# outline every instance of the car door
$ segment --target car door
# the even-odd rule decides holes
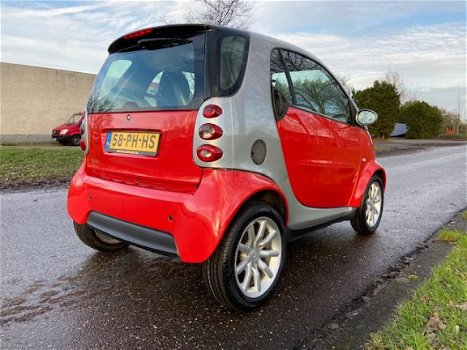
[[[271,57],[271,76],[273,87],[280,91],[290,105],[285,114],[277,123],[290,183],[296,198],[305,206],[320,208],[347,207],[355,185],[361,161],[361,145],[362,130],[354,124],[349,100],[339,84],[321,65],[305,56],[287,50],[273,50]]]

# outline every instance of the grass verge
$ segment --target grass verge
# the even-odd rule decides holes
[[[0,189],[13,189],[25,187],[32,187],[43,186],[49,184],[56,184],[67,183],[71,178],[80,165],[83,157],[80,149],[76,147],[43,147],[39,148],[33,147],[5,147],[0,147]]]
[[[467,134],[452,134],[450,135],[443,135],[439,137],[439,139],[444,140],[464,141],[466,141],[467,139]]]
[[[368,344],[367,349],[376,350],[385,349],[402,349],[406,350],[425,349],[467,349],[467,233],[451,230],[442,230],[438,239],[454,242],[455,246],[443,264],[435,269],[432,277],[418,290],[410,300],[404,303],[399,307],[393,320],[384,330],[371,336],[371,340]]]

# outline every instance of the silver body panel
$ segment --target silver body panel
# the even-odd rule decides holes
[[[202,167],[232,169],[260,173],[273,180],[283,192],[287,200],[289,214],[288,227],[293,230],[298,230],[320,225],[350,215],[354,209],[349,207],[332,208],[326,209],[307,207],[299,202],[293,192],[289,179],[283,152],[272,105],[270,74],[270,59],[271,51],[275,48],[282,48],[304,54],[322,64],[319,60],[305,51],[290,44],[254,33],[250,33],[250,44],[247,65],[242,85],[235,95],[227,97],[207,99],[199,110],[195,127],[193,155],[196,164]],[[223,157],[218,161],[207,163],[200,161],[196,154],[197,148],[204,144],[211,144],[223,149]],[[212,141],[206,141],[200,138],[198,134],[199,127],[205,123],[211,123],[219,125],[223,129],[224,133],[220,139]],[[251,148],[254,142],[259,139],[263,140],[267,147],[267,156],[262,165],[256,165],[251,158]],[[216,104],[222,108],[223,114],[216,118],[206,119],[202,113],[204,107],[209,104]]]

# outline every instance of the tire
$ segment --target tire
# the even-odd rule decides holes
[[[81,136],[79,135],[75,135],[71,138],[70,143],[73,146],[79,146],[80,144]]]
[[[115,239],[98,232],[86,224],[82,225],[75,222],[73,222],[75,231],[80,240],[85,244],[90,247],[97,250],[107,252],[120,250],[126,248],[130,244]]]
[[[219,302],[230,308],[238,310],[250,310],[263,304],[272,294],[275,289],[286,260],[286,250],[285,227],[284,221],[280,214],[272,207],[262,202],[255,201],[248,204],[232,222],[217,250],[213,254],[203,265],[203,275],[206,286]]]
[[[376,175],[371,178],[364,195],[361,205],[357,210],[355,215],[351,220],[351,225],[356,232],[361,235],[370,235],[374,234],[381,220],[384,204],[383,182],[379,176]]]

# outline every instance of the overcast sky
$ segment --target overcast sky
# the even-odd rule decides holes
[[[282,39],[303,47],[324,61],[333,72],[350,78],[349,82],[354,88],[361,89],[372,85],[374,80],[383,79],[387,71],[398,72],[411,96],[454,111],[462,100],[462,114],[466,114],[466,1],[460,1],[282,1],[256,1],[253,6],[251,30]],[[80,1],[1,1],[1,61],[6,62],[86,72],[97,73],[107,54],[106,48],[116,38],[128,32],[141,28],[163,24],[183,22],[187,8],[193,5],[191,1],[151,2],[121,1],[90,2]]]

